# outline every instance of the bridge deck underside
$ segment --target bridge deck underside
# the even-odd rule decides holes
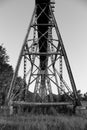
[[[37,20],[38,30],[38,39],[40,39],[39,42],[39,52],[42,53],[40,52],[45,52],[46,54],[47,50],[47,42],[48,34],[48,30],[49,18],[48,20],[49,14],[49,4],[47,5],[46,6],[47,2],[46,4],[40,3],[38,0],[37,3],[38,4],[36,14],[38,18]],[[46,65],[47,59],[46,61],[47,56],[42,56],[44,55],[40,56],[40,66],[41,70],[45,70],[46,69]],[[44,11],[41,13],[41,12],[43,9]]]

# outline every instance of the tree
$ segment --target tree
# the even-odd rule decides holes
[[[13,68],[9,63],[9,57],[6,52],[6,49],[2,46],[4,45],[0,45],[0,103],[1,105],[4,104],[4,100],[5,100],[10,87],[10,86],[13,76],[14,73]],[[21,88],[24,84],[24,80],[20,77],[17,77],[15,85],[15,90],[13,90],[17,93],[16,94],[20,93],[21,89]],[[19,96],[16,98],[21,98]]]
[[[79,91],[78,89],[77,94],[78,96],[81,101],[83,100],[83,96],[80,89]]]
[[[3,70],[3,65],[7,64],[9,60],[9,56],[7,55],[6,50],[3,46],[4,45],[0,45],[0,74]]]
[[[12,78],[13,74],[13,70],[12,66],[11,66],[8,64],[4,64],[3,67],[2,72],[0,74],[0,91],[3,91],[5,94],[6,95],[8,91]]]
[[[87,101],[87,91],[84,95],[84,100]]]
[[[15,90],[14,88],[13,92],[16,98],[14,99],[18,99],[21,100],[24,95],[23,94],[24,91],[21,91],[25,88],[23,88],[24,84],[24,82],[22,78],[21,77],[17,77],[16,79],[15,86]]]
[[[6,49],[2,46],[4,45],[0,45],[0,91],[1,95],[4,95],[6,97],[10,84],[12,79],[13,73],[13,68],[9,63],[9,57],[6,52]]]

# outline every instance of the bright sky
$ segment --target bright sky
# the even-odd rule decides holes
[[[87,58],[86,60],[87,52],[87,0],[56,0],[55,11],[55,15],[64,43],[69,60],[72,70],[76,84],[78,90],[80,88],[83,93],[87,92],[87,75],[86,77],[87,71]],[[0,0],[0,44],[4,43],[4,47],[6,47],[8,55],[10,56],[10,64],[15,68],[20,51],[27,29],[29,23],[31,18],[34,7],[34,0]]]

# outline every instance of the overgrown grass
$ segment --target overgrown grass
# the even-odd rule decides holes
[[[4,120],[8,122],[5,122],[5,124],[1,124],[1,125],[0,129],[3,125],[4,126],[2,130],[21,130],[19,129],[24,130],[87,130],[87,120],[84,118],[73,116],[61,115],[59,114],[55,116],[41,115],[36,115],[38,116],[31,115],[25,116],[27,117],[21,116],[7,117],[7,120],[5,116]],[[9,118],[9,122],[8,120]]]
[[[71,116],[72,115],[62,114],[46,115],[34,115],[30,114],[22,115],[15,114],[11,116],[6,111],[5,109],[5,114],[2,110],[0,113],[0,130],[87,130],[87,110],[78,110],[76,114],[77,115],[73,115]]]

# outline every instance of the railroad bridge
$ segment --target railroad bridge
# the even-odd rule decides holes
[[[19,107],[20,106],[26,106],[29,108],[35,108],[41,107],[42,109],[47,106],[47,108],[52,107],[57,108],[61,106],[66,106],[72,104],[74,108],[79,105],[80,105],[80,101],[77,92],[76,86],[72,72],[67,55],[61,35],[57,23],[54,13],[55,3],[53,0],[35,0],[35,6],[29,26],[19,55],[17,64],[13,78],[10,87],[7,97],[7,101],[10,108],[15,106]],[[23,83],[19,88],[15,87],[17,78],[20,74],[20,72],[22,73]],[[64,78],[64,72],[65,71],[70,83],[68,84],[66,80]],[[64,95],[67,97],[67,100],[61,100]],[[31,94],[30,89],[34,90]],[[63,70],[63,66],[65,66],[65,69],[66,70]],[[55,90],[56,94],[53,93],[53,90]]]

